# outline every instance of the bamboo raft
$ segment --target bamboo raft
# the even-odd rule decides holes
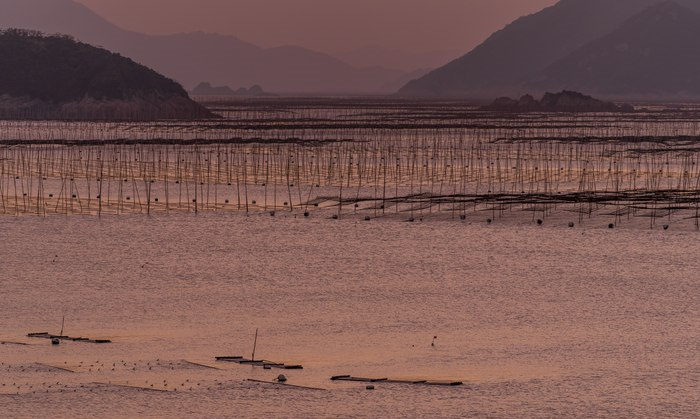
[[[76,342],[91,343],[99,344],[112,343],[112,341],[107,339],[94,339],[79,337],[74,337],[57,335],[53,335],[47,332],[41,332],[37,333],[29,333],[26,337],[35,338],[40,338],[53,340],[54,339],[72,341]]]
[[[463,381],[437,380],[423,379],[409,380],[382,378],[377,378],[357,377],[349,375],[339,375],[331,377],[332,382],[333,381],[364,382],[365,383],[379,383],[402,384],[421,385],[444,386],[458,386],[463,385]]]
[[[272,368],[282,369],[289,370],[296,370],[303,369],[303,365],[287,365],[283,363],[274,362],[266,360],[256,360],[246,359],[241,356],[218,356],[214,358],[220,362],[229,362],[236,363],[242,365],[250,365],[259,367]]]

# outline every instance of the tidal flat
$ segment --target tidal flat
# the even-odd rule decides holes
[[[692,106],[652,108],[632,114],[503,116],[479,112],[465,104],[307,101],[290,103],[277,100],[207,105],[226,118],[224,122],[136,124],[3,121],[0,126],[0,410],[9,418],[74,418],[383,417],[692,418],[698,410],[700,299],[698,222],[700,117]],[[256,330],[255,358],[304,366],[299,371],[217,362],[216,356],[252,356]],[[463,382],[458,386],[411,385],[381,381],[372,383],[331,381],[339,375],[415,381],[442,380]],[[107,344],[62,340],[59,345],[26,336],[31,332],[60,333],[113,341]],[[289,379],[284,385],[274,381],[281,373]]]

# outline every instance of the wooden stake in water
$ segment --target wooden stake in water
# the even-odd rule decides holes
[[[63,336],[65,320],[65,315],[63,315],[62,319],[62,323],[61,330],[59,334],[59,336]]]
[[[255,354],[257,342],[258,333],[258,329],[256,328],[254,343],[254,345],[251,360],[254,361],[255,361]]]

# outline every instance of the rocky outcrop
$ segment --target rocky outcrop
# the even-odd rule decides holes
[[[275,96],[275,95],[264,91],[262,87],[258,85],[254,85],[248,89],[244,88],[240,88],[236,90],[231,89],[229,86],[213,86],[207,82],[202,82],[191,91],[194,96],[211,96],[234,97],[254,97]]]
[[[535,112],[555,112],[578,113],[601,112],[631,112],[635,109],[630,105],[625,104],[620,105],[610,102],[605,102],[577,92],[567,91],[563,91],[559,93],[546,93],[542,99],[538,101],[532,95],[524,95],[518,100],[505,97],[496,99],[494,102],[480,109],[484,111],[524,113]]]

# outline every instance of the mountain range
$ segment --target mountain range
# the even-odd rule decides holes
[[[405,96],[444,97],[448,96],[486,99],[498,96],[528,93],[538,94],[546,91],[577,90],[607,98],[679,99],[700,97],[700,14],[700,0],[679,0],[671,1],[649,0],[563,0],[558,3],[537,13],[519,19],[494,34],[468,54],[409,83],[401,89],[400,94]]]
[[[0,0],[0,28],[17,28],[37,30],[48,33],[68,34],[84,42],[117,52],[151,68],[191,88],[203,80],[207,80],[217,85],[248,86],[258,84],[275,93],[334,94],[390,93],[407,81],[407,75],[417,76],[406,71],[375,67],[357,68],[329,55],[297,46],[284,46],[273,48],[263,48],[232,36],[198,32],[159,36],[154,36],[123,30],[99,16],[83,5],[72,0]]]

